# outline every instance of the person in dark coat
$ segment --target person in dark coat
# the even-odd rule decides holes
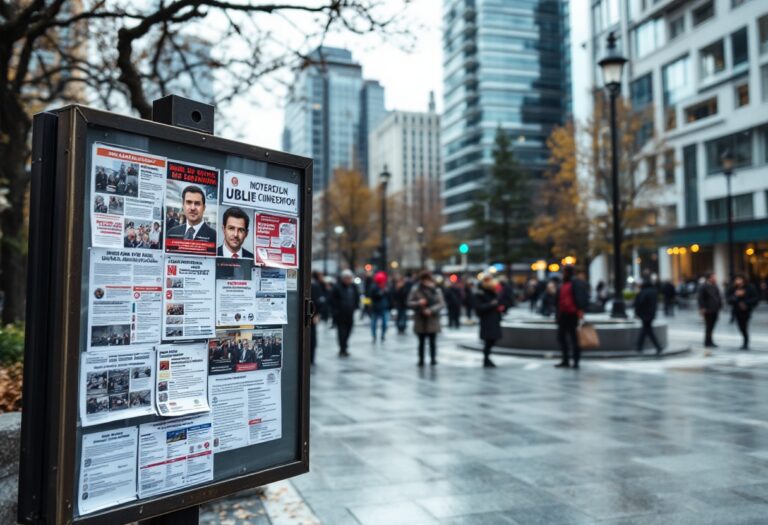
[[[589,304],[589,290],[586,282],[574,277],[574,267],[569,265],[563,268],[563,282],[557,291],[555,299],[556,311],[556,319],[558,327],[558,339],[562,353],[561,362],[555,367],[570,367],[570,361],[568,340],[570,340],[573,350],[573,368],[578,369],[581,351],[578,340],[577,333],[578,324]]]
[[[668,317],[674,316],[674,312],[675,300],[677,293],[675,288],[671,281],[665,281],[661,288],[661,292],[664,299],[664,315]]]
[[[655,335],[652,325],[657,313],[658,293],[656,288],[649,279],[645,279],[642,284],[640,291],[636,297],[634,303],[635,316],[642,321],[642,326],[637,345],[637,351],[642,352],[643,346],[646,336],[648,336],[656,349],[656,354],[660,355],[662,351],[662,347]]]
[[[473,285],[471,281],[467,279],[465,282],[464,299],[464,305],[466,309],[466,315],[469,322],[471,323],[472,319],[472,313],[474,309],[474,289]]]
[[[698,295],[698,300],[699,310],[705,322],[705,335],[704,346],[708,348],[716,348],[717,346],[714,342],[712,336],[713,331],[719,316],[719,312],[723,304],[721,295],[717,284],[716,277],[714,273],[707,274],[705,282],[701,285]]]
[[[417,335],[419,340],[418,349],[419,356],[418,367],[424,366],[425,348],[425,343],[428,339],[430,348],[431,365],[437,365],[436,354],[436,336],[440,331],[441,325],[440,314],[445,305],[444,299],[441,290],[435,283],[429,271],[423,271],[420,276],[418,284],[414,285],[409,294],[407,302],[408,306],[414,310],[414,331]]]
[[[396,323],[398,334],[404,334],[407,326],[407,300],[412,284],[409,277],[399,276],[392,291],[392,297],[393,305],[396,311]]]
[[[728,301],[732,308],[732,312],[743,338],[742,350],[749,350],[749,339],[748,326],[752,311],[757,305],[759,301],[759,296],[757,290],[749,283],[747,283],[743,275],[738,275],[734,277],[733,286],[728,295]]]
[[[557,284],[555,280],[548,281],[542,295],[540,312],[542,316],[549,317],[556,311]]]
[[[334,287],[331,294],[331,305],[337,332],[340,351],[339,357],[348,357],[348,341],[353,327],[355,310],[358,309],[360,300],[360,293],[353,281],[354,275],[350,270],[344,270],[341,275],[341,279]]]
[[[310,350],[311,364],[314,365],[317,345],[317,326],[322,316],[322,311],[327,307],[326,288],[322,274],[318,271],[312,271],[311,294],[311,299],[315,309],[311,322],[310,343]]]
[[[380,271],[375,274],[373,279],[367,292],[367,296],[371,301],[371,329],[373,341],[376,342],[377,328],[380,319],[381,323],[381,330],[380,341],[385,341],[387,326],[392,302],[390,290],[387,283],[388,279],[386,272]]]
[[[479,318],[480,326],[480,338],[484,341],[483,354],[484,356],[483,367],[496,367],[490,358],[491,350],[493,346],[501,337],[501,314],[505,307],[500,301],[499,295],[497,292],[497,285],[492,276],[485,276],[483,279],[475,296],[475,308]]]
[[[451,284],[445,291],[445,297],[448,313],[448,328],[460,328],[460,317],[463,300],[461,285],[457,282]]]

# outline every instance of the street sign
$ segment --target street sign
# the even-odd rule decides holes
[[[210,134],[77,106],[70,106],[34,117],[27,326],[18,520],[24,523],[112,524],[148,520],[231,494],[309,471],[309,327],[312,309],[309,297],[312,160],[223,139]],[[189,513],[175,522],[190,523]]]

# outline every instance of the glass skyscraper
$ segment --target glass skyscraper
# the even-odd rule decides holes
[[[553,126],[562,123],[569,104],[568,84],[564,76],[568,66],[563,55],[566,33],[562,0],[443,0],[444,94],[444,113],[442,119],[442,139],[445,163],[443,194],[446,224],[444,230],[479,249],[482,240],[472,240],[467,212],[493,161],[492,154],[497,127],[504,129],[512,141],[517,160],[536,180],[547,167],[548,154],[546,140]]]
[[[283,135],[283,149],[292,153],[312,157],[314,161],[314,188],[322,191],[331,180],[335,169],[358,169],[367,177],[367,135],[381,120],[385,113],[383,88],[377,81],[364,81],[360,64],[354,61],[350,51],[338,48],[320,47],[311,54],[311,63],[298,74],[285,110],[285,121]]]

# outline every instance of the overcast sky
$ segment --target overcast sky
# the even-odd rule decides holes
[[[381,81],[385,89],[385,104],[387,109],[426,111],[430,91],[435,91],[438,111],[442,108],[441,0],[415,0],[404,11],[402,18],[413,31],[412,48],[409,52],[404,50],[402,42],[391,42],[372,35],[363,37],[337,34],[327,36],[326,45],[346,48],[352,50],[353,58],[363,66],[363,78]],[[230,129],[221,129],[223,135],[264,147],[280,149],[284,115],[285,89],[270,83],[269,92],[258,89],[250,101],[240,101],[223,116],[229,121],[240,123]],[[391,2],[393,7],[400,2]]]

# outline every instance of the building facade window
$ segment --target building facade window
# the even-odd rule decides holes
[[[749,104],[749,85],[750,84],[746,83],[735,87],[735,107],[737,108],[745,106]]]
[[[763,102],[768,101],[768,64],[766,64],[761,67],[761,97]]]
[[[636,110],[646,107],[649,104],[653,102],[653,80],[652,73],[649,73],[632,81],[630,85],[631,98],[632,108]]]
[[[695,8],[692,13],[692,21],[694,27],[714,17],[715,12],[714,1],[710,0],[709,1]]]
[[[734,158],[734,168],[740,168],[749,167],[753,165],[752,142],[752,130],[748,130],[709,141],[705,143],[707,162],[707,174],[721,173],[722,169],[722,164],[721,157],[726,151],[730,151]]]
[[[732,63],[733,67],[739,66],[748,62],[748,37],[747,28],[745,27],[731,34],[731,41]]]
[[[664,152],[664,182],[669,185],[674,184],[675,180],[675,165],[676,167],[675,154],[674,149],[669,149]]]
[[[684,196],[685,212],[685,226],[697,225],[699,221],[698,200],[698,185],[697,170],[696,145],[692,144],[683,149]]]
[[[759,39],[759,50],[760,54],[768,54],[768,15],[765,15],[758,19]]]
[[[699,51],[699,65],[700,79],[704,81],[721,72],[725,69],[725,58],[724,45],[722,39],[704,48]]]
[[[639,25],[633,32],[633,38],[636,54],[638,58],[642,57],[652,52],[663,45],[664,41],[664,20],[660,18],[649,20]]]
[[[748,220],[754,218],[753,193],[737,195],[732,197],[732,206],[733,218],[736,220]],[[727,212],[727,196],[715,199],[707,200],[706,205],[707,223],[719,223],[727,221],[728,217]]]
[[[676,117],[675,106],[681,100],[689,96],[693,93],[694,88],[690,73],[690,58],[686,55],[664,66],[662,70],[663,96],[663,102],[665,114],[665,127],[667,130],[676,128]]]
[[[670,19],[668,32],[669,36],[669,40],[672,40],[683,34],[685,30],[685,15],[680,15],[671,20]]]
[[[689,107],[685,109],[686,122],[691,123],[714,115],[718,113],[717,96],[709,99]]]

